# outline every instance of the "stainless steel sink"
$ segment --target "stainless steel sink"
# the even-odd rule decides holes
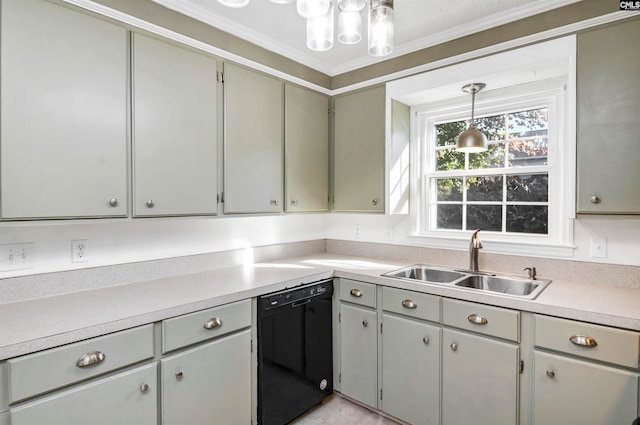
[[[551,281],[546,279],[538,279],[534,280],[492,276],[470,275],[464,279],[455,283],[456,286],[484,291],[499,293],[529,299],[533,299],[538,296]]]
[[[453,271],[446,270],[423,265],[414,265],[409,267],[383,274],[384,276],[407,279],[435,283],[450,283],[465,276],[465,274]]]

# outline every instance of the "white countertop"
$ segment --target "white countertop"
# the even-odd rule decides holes
[[[325,253],[311,256],[251,265],[217,269],[210,271],[79,292],[30,300],[0,304],[0,360],[22,355],[212,307],[335,276],[434,294],[448,297],[640,331],[640,290],[554,280],[535,300],[527,300],[441,285],[420,283],[385,277],[380,275],[411,264]]]

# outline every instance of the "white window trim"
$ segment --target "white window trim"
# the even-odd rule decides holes
[[[575,218],[575,125],[576,121],[575,70],[575,35],[467,62],[413,77],[413,92],[407,92],[408,82],[403,80],[396,86],[387,84],[387,97],[412,105],[411,119],[410,166],[410,201],[411,233],[407,236],[415,245],[452,249],[467,249],[471,232],[448,232],[440,230],[423,233],[421,226],[425,219],[420,208],[421,198],[429,188],[420,184],[424,175],[423,152],[421,152],[419,110],[416,106],[416,98],[440,99],[439,108],[460,106],[460,98],[465,98],[470,109],[470,97],[461,92],[462,83],[483,82],[492,78],[507,81],[502,87],[515,87],[521,84],[540,84],[543,88],[546,82],[534,83],[538,81],[563,79],[564,93],[556,98],[556,112],[560,121],[566,124],[557,137],[558,144],[550,167],[560,168],[561,182],[550,182],[550,194],[549,203],[559,210],[558,218],[553,219],[553,227],[550,219],[549,235],[509,235],[487,232],[481,234],[485,252],[530,255],[545,257],[572,257],[575,247],[573,243],[573,222]],[[484,111],[489,110],[492,96],[489,84],[485,92],[476,97],[476,115],[482,115]],[[535,67],[536,61],[542,64],[528,76],[520,70],[529,66]],[[545,75],[545,61],[552,64]],[[562,64],[560,72],[557,66],[558,59]],[[515,94],[518,89],[510,88]]]

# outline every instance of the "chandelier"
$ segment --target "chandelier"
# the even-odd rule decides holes
[[[316,51],[325,51],[330,49],[334,46],[335,8],[338,8],[337,29],[337,38],[340,43],[349,45],[358,43],[362,40],[363,12],[367,7],[368,25],[368,53],[373,56],[385,56],[393,52],[394,42],[394,13],[393,0],[296,0],[296,8],[299,15],[306,20],[306,44],[309,49]],[[239,8],[248,5],[251,0],[217,0],[222,4],[229,7]],[[270,0],[277,4],[288,4],[294,0]]]

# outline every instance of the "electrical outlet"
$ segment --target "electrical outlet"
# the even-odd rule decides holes
[[[88,240],[73,240],[71,244],[72,246],[72,262],[88,262]]]
[[[361,225],[357,224],[354,228],[354,238],[356,239],[360,239],[361,237]]]
[[[26,269],[33,268],[33,251],[34,243],[17,243],[15,244],[10,244],[0,245],[0,271],[5,271]]]
[[[607,258],[607,239],[602,237],[591,237],[591,257],[598,258]]]
[[[393,227],[391,226],[386,226],[385,228],[384,226],[385,236],[385,240],[388,241],[393,241]]]

